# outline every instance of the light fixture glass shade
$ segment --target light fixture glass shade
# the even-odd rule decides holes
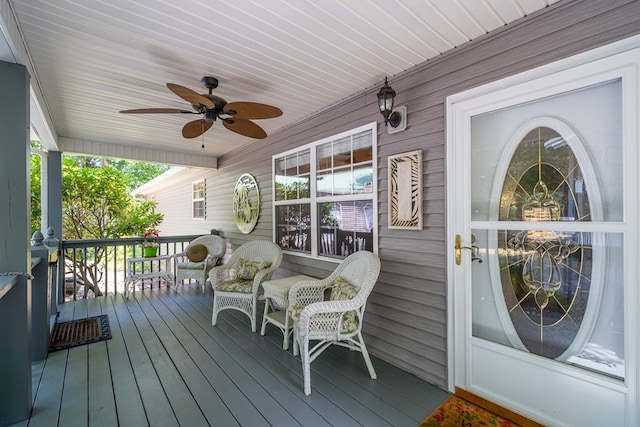
[[[396,93],[388,84],[386,76],[385,78],[385,84],[380,90],[377,94],[378,104],[380,111],[384,116],[386,121],[393,110],[394,100]]]

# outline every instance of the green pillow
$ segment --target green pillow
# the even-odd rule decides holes
[[[348,281],[341,277],[339,277],[334,280],[331,287],[330,300],[346,300],[354,298],[358,294],[359,289],[349,283]]]
[[[193,244],[188,247],[186,251],[186,257],[192,262],[201,262],[206,258],[208,254],[208,250],[206,246],[201,244]]]
[[[271,267],[271,262],[255,261],[250,261],[241,258],[238,262],[236,272],[236,278],[242,280],[253,280],[256,274],[261,270],[267,268]]]
[[[349,300],[354,298],[358,293],[359,289],[351,284],[342,277],[338,277],[332,284],[330,296],[330,300]],[[350,311],[343,314],[340,330],[341,334],[347,334],[356,332],[359,326],[359,323],[356,311]]]

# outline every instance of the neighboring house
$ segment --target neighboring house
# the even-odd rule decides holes
[[[640,345],[638,340],[640,303],[637,281],[638,230],[637,197],[629,190],[638,186],[638,73],[640,55],[625,68],[623,63],[593,64],[584,56],[581,63],[520,74],[640,34],[640,2],[618,2],[604,10],[591,1],[577,1],[558,11],[510,25],[393,78],[397,104],[408,107],[408,129],[389,135],[378,114],[375,93],[356,94],[338,105],[266,139],[259,147],[248,145],[219,160],[217,169],[175,168],[135,191],[158,202],[158,211],[166,216],[160,228],[163,234],[194,234],[220,230],[233,246],[258,239],[280,242],[276,223],[308,229],[308,241],[298,239],[283,260],[279,275],[306,273],[323,274],[335,268],[336,261],[321,255],[334,251],[324,242],[316,206],[325,202],[345,230],[367,230],[373,219],[371,248],[382,258],[381,274],[368,303],[364,329],[370,353],[443,388],[453,390],[456,385],[475,387],[527,414],[559,411],[548,416],[596,423],[601,414],[620,420],[640,420]],[[533,272],[522,282],[532,286],[536,313],[564,297],[577,304],[584,308],[557,335],[569,333],[585,346],[570,355],[536,356],[530,347],[543,344],[544,327],[535,326],[534,343],[518,342],[520,323],[536,323],[535,318],[522,316],[509,325],[509,313],[501,311],[508,302],[496,300],[490,311],[486,305],[507,282],[502,276],[518,274],[499,264],[498,253],[508,247],[505,231],[493,221],[500,213],[509,222],[509,205],[488,206],[489,198],[516,194],[523,177],[515,177],[511,194],[492,181],[501,164],[502,177],[519,166],[500,155],[517,151],[513,140],[535,142],[527,131],[555,129],[564,140],[564,155],[581,164],[581,177],[568,175],[579,170],[572,168],[553,188],[571,180],[573,186],[565,191],[578,205],[589,189],[593,223],[577,222],[549,226],[551,232],[585,233],[580,245],[579,270],[558,272],[564,255],[549,259],[549,251],[528,263],[560,283],[573,272],[587,280],[572,282],[582,288],[566,291],[580,293],[592,290],[591,300],[556,295],[545,285],[531,284],[542,279]],[[338,176],[337,156],[332,167],[323,167],[306,156],[321,145],[352,137],[363,128],[371,129],[372,160],[353,159],[349,162],[371,168],[370,190],[328,196],[311,193],[321,176]],[[422,230],[405,230],[388,228],[388,156],[416,150],[422,150]],[[256,229],[247,235],[237,230],[231,205],[236,182],[243,173],[250,173],[259,185],[262,206]],[[527,200],[527,215],[554,216],[552,203],[539,188]],[[483,264],[472,264],[467,252],[462,253],[464,268],[453,263],[455,233],[464,235],[458,246],[478,245]],[[474,293],[487,292],[471,302],[467,274],[482,272],[484,281],[494,280],[494,286],[473,289]],[[486,150],[478,149],[468,160],[468,142],[485,133]],[[584,125],[584,129],[556,126],[564,112]],[[296,196],[280,197],[275,181],[282,175]],[[472,324],[467,314],[472,310],[481,312],[477,330],[458,329]],[[459,194],[487,209],[475,211],[455,198]],[[564,241],[556,246],[576,254],[576,245]],[[515,303],[508,308],[524,314],[528,309]],[[278,159],[298,159],[278,169]],[[513,110],[519,103],[538,110]],[[361,204],[371,204],[372,211],[355,209]],[[562,354],[572,346],[559,340]],[[545,103],[536,97],[552,97],[556,102]],[[569,324],[586,326],[576,333]],[[475,243],[470,239],[471,230],[479,238]],[[564,92],[586,98],[564,97]],[[587,167],[583,159],[590,158],[593,164]],[[537,167],[555,163],[534,162]],[[592,232],[598,244],[589,243]],[[463,93],[490,83],[494,85]],[[611,132],[600,128],[618,126]],[[579,141],[575,135],[590,135]]]
[[[209,234],[212,228],[218,227],[207,220],[206,209],[200,209],[200,204],[204,205],[205,194],[193,189],[201,183],[204,189],[207,175],[211,176],[212,170],[197,168],[191,168],[175,166],[132,192],[134,196],[157,202],[156,212],[164,214],[164,221],[157,227],[163,235],[176,235]]]

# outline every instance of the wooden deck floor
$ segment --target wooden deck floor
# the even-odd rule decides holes
[[[378,380],[370,380],[360,354],[339,348],[328,350],[312,364],[312,394],[308,397],[303,394],[300,360],[282,349],[282,334],[274,327],[268,326],[265,336],[251,332],[248,317],[233,310],[222,311],[216,327],[210,324],[212,292],[209,288],[204,296],[195,285],[183,285],[177,291],[164,288],[134,292],[127,300],[121,296],[105,297],[65,304],[60,315],[61,321],[108,313],[113,339],[51,353],[45,361],[34,364],[33,386],[34,408],[30,420],[17,424],[21,426],[208,426],[395,426],[416,426],[447,397],[447,393],[374,357],[373,362],[378,374]]]

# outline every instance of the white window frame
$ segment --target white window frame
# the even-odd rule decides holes
[[[334,135],[307,144],[272,156],[272,172],[273,238],[273,242],[277,244],[277,206],[296,204],[310,204],[311,254],[307,253],[283,249],[284,253],[302,257],[320,259],[339,263],[344,258],[324,256],[318,253],[318,204],[324,202],[371,200],[373,207],[373,225],[372,229],[373,239],[373,252],[378,253],[378,181],[377,177],[378,169],[377,146],[377,121]],[[369,193],[333,196],[317,196],[316,182],[317,168],[317,147],[326,143],[355,135],[367,131],[371,131],[372,157],[371,161],[373,177],[372,181],[372,191]],[[309,197],[292,200],[276,200],[276,160],[286,156],[305,151],[309,149],[310,157],[310,170]]]
[[[191,194],[192,200],[192,207],[191,211],[193,220],[206,220],[206,180],[207,179],[203,178],[192,182]],[[201,201],[203,205],[203,216],[195,216],[195,212],[196,210],[195,205]],[[202,183],[202,197],[196,197],[196,192],[199,191],[196,187],[200,185]]]

